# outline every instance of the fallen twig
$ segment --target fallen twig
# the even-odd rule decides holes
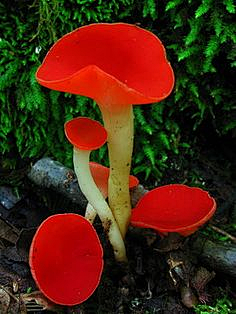
[[[227,232],[223,230],[218,227],[211,224],[210,225],[209,224],[210,228],[219,233],[223,235],[228,237],[232,242],[236,243],[236,237],[233,236]]]

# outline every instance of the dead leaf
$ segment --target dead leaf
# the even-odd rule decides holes
[[[1,287],[0,290],[0,313],[5,314],[9,313],[8,312],[8,310],[10,303],[10,297],[6,290],[3,290]]]
[[[11,243],[14,244],[15,244],[18,238],[19,234],[20,233],[18,229],[13,226],[9,223],[4,220],[4,219],[0,217],[0,238],[6,240]]]
[[[31,308],[34,307],[35,309],[37,308],[41,310],[49,310],[58,313],[60,313],[60,307],[46,298],[40,291],[34,291],[34,292],[26,294],[23,294],[21,295],[22,299],[26,305],[27,308]]]

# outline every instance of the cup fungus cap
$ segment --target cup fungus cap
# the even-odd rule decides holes
[[[107,140],[107,133],[105,129],[99,122],[86,117],[77,117],[65,123],[65,133],[67,138],[72,145],[77,148],[83,150],[95,150],[99,148],[104,145]]]
[[[29,262],[32,275],[39,288],[46,297],[55,303],[70,306],[81,303],[89,298],[98,286],[103,268],[103,250],[96,232],[92,225],[83,217],[76,214],[69,213],[67,214],[59,214],[51,216],[44,221],[37,230],[31,245],[29,257]]]
[[[216,209],[216,202],[207,192],[199,188],[186,186],[181,184],[172,184],[163,186],[154,189],[145,194],[138,203],[136,207],[132,210],[131,223],[134,226],[145,228],[151,228],[161,233],[176,232],[184,236],[187,236],[193,233],[201,226],[211,218]]]
[[[90,162],[89,164],[90,166],[90,170],[93,178],[97,186],[103,195],[104,198],[107,198],[108,194],[108,183],[109,175],[110,171],[109,168],[102,165],[98,163],[94,162]],[[129,178],[129,188],[131,189],[135,187],[139,184],[139,182],[138,178],[132,175],[130,175]]]
[[[124,23],[98,23],[81,27],[65,35],[52,46],[38,70],[36,74],[37,81],[42,85],[51,89],[77,94],[83,95],[94,99],[97,103],[115,106],[117,104],[142,104],[156,102],[160,101],[168,96],[173,89],[174,81],[174,75],[171,66],[167,60],[164,47],[159,39],[152,33],[137,26]]]

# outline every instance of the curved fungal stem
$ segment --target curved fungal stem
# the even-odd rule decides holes
[[[86,209],[85,214],[85,218],[93,224],[97,214],[97,212],[94,208],[90,203],[88,203]]]
[[[93,179],[89,166],[89,159],[91,151],[87,150],[81,150],[74,147],[73,154],[74,168],[78,181],[80,188],[82,192],[85,196],[90,204],[96,209],[98,215],[101,220],[104,230],[107,235],[110,242],[113,248],[115,257],[117,261],[122,262],[126,262],[127,260],[125,247],[123,239],[120,232],[119,228],[110,208],[97,187]]]

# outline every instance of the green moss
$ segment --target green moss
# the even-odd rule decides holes
[[[229,296],[226,294],[221,298],[217,299],[215,303],[212,305],[200,304],[195,307],[194,312],[198,314],[206,314],[210,313],[219,314],[235,314],[236,312],[236,307],[235,300],[231,300]]]
[[[82,115],[101,120],[100,112],[92,101],[85,98],[48,90],[38,85],[35,79],[34,74],[49,48],[58,38],[76,28],[90,23],[123,21],[130,23],[138,23],[143,27],[151,30],[159,36],[167,48],[167,53],[175,72],[176,78],[175,90],[169,98],[161,104],[135,107],[136,137],[132,171],[145,177],[160,177],[164,171],[170,155],[178,154],[180,149],[188,149],[194,141],[195,137],[194,131],[204,122],[210,123],[218,134],[230,134],[236,131],[235,116],[235,93],[233,83],[233,71],[236,65],[235,60],[236,26],[234,17],[235,7],[233,0],[221,0],[216,2],[211,0],[180,0],[164,1],[144,0],[140,1],[128,0],[95,1],[91,0],[58,0],[12,1],[2,1],[0,5],[0,31],[2,35],[0,42],[0,108],[1,112],[0,149],[5,165],[16,165],[16,159],[20,157],[24,160],[39,158],[44,155],[49,155],[68,165],[71,165],[71,148],[64,137],[63,126],[65,121],[75,116]],[[105,148],[93,154],[93,159],[107,164],[107,154]],[[188,144],[183,137],[183,129],[192,132],[192,141]]]

